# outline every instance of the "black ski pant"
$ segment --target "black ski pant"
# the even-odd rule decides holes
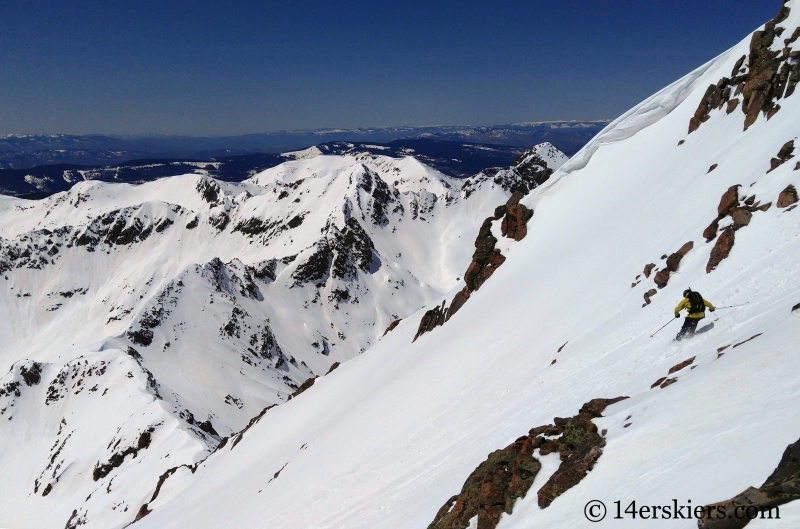
[[[675,339],[678,340],[682,340],[687,334],[690,336],[694,334],[696,330],[697,326],[701,319],[702,318],[694,318],[686,317],[682,327]]]

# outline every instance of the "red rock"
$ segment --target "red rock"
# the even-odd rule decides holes
[[[423,316],[420,322],[417,333],[412,341],[416,341],[417,338],[423,334],[431,331],[438,326],[442,325],[445,321],[446,307],[446,301],[443,301],[441,305],[427,311]]]
[[[731,227],[727,227],[718,238],[716,243],[711,253],[706,269],[707,273],[709,273],[719,265],[721,261],[728,257],[732,248],[733,248],[735,241],[734,229]]]
[[[717,234],[719,222],[719,219],[715,219],[703,232],[703,237],[707,240],[711,240],[715,238]]]
[[[390,332],[396,328],[402,320],[401,319],[397,319],[393,321],[392,321],[383,334],[384,337],[388,332]]]
[[[690,241],[681,246],[681,247],[677,252],[679,255],[684,256],[692,249],[694,245],[693,241]]]
[[[655,274],[654,281],[658,288],[664,288],[668,283],[670,275],[670,270],[666,268],[659,271]]]
[[[718,214],[721,218],[728,214],[730,210],[738,205],[738,189],[741,185],[733,185],[721,197],[718,207]]]
[[[767,203],[757,207],[758,210],[763,211],[767,211],[772,205],[772,203],[770,202],[768,203]]]
[[[651,263],[646,265],[643,272],[646,278],[649,278],[651,273],[653,269],[656,265],[653,263]]]
[[[655,382],[651,385],[651,389],[656,387],[663,383],[666,379],[666,377],[661,377]]]
[[[791,184],[785,188],[779,195],[777,203],[777,208],[784,208],[798,202],[798,194],[796,188]]]
[[[677,364],[671,368],[668,372],[668,374],[671,374],[681,370],[690,365],[693,363],[696,357],[691,358]]]
[[[507,210],[501,224],[501,232],[503,236],[519,241],[523,239],[527,234],[527,223],[533,215],[533,211],[521,204],[517,203],[507,207]]]
[[[604,412],[605,408],[613,404],[629,398],[628,396],[622,396],[609,399],[599,398],[593,399],[583,405],[579,410],[579,414],[588,414],[594,417],[602,417],[602,413]]]
[[[667,259],[666,264],[667,268],[670,272],[674,272],[678,270],[679,265],[682,259],[693,247],[694,243],[691,241],[686,243],[676,252],[670,255]]]
[[[449,308],[448,308],[446,316],[445,321],[448,321],[466,302],[469,298],[470,294],[469,288],[465,286],[462,290],[457,293],[454,297]]]
[[[727,114],[731,114],[738,106],[739,102],[738,97],[737,99],[733,99],[729,101],[727,107],[726,112]]]
[[[649,289],[644,295],[645,305],[649,305],[651,302],[650,298],[652,297],[652,296],[657,294],[657,290],[655,289]]]

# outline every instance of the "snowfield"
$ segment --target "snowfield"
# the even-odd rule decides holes
[[[173,467],[196,464],[267,407],[282,403],[308,379],[326,374],[333,365],[357,356],[379,340],[390,323],[412,314],[457,285],[470,261],[475,233],[484,218],[526,180],[513,170],[483,172],[466,182],[445,176],[414,159],[367,155],[315,156],[313,150],[240,184],[220,182],[202,175],[184,175],[138,185],[81,182],[69,191],[36,202],[0,196],[0,360],[6,368],[0,382],[0,466],[5,477],[0,487],[0,527],[124,527],[151,496],[160,476]],[[564,155],[547,144],[533,162],[542,168],[564,164]]]
[[[582,404],[594,398],[631,397],[608,407],[595,424],[606,433],[603,454],[585,478],[544,509],[538,507],[535,493],[559,464],[551,456],[541,457],[543,469],[529,492],[497,527],[590,527],[583,510],[589,500],[602,500],[611,511],[615,503],[703,505],[728,499],[750,486],[759,487],[775,468],[787,446],[800,438],[800,362],[800,312],[791,309],[800,302],[800,210],[776,206],[780,192],[799,181],[794,159],[767,173],[785,142],[798,139],[799,96],[780,98],[780,110],[769,118],[763,112],[745,132],[741,107],[729,113],[714,108],[699,129],[689,135],[688,127],[710,85],[716,85],[750,49],[751,37],[623,116],[545,183],[521,201],[534,210],[526,238],[509,250],[507,261],[450,321],[412,342],[424,310],[405,320],[370,349],[322,379],[296,399],[269,411],[242,435],[213,454],[192,473],[184,468],[167,480],[137,528],[224,527],[317,528],[424,528],[490,452],[507,446],[531,428],[577,414]],[[707,242],[702,232],[717,215],[722,194],[740,184],[738,202],[772,206],[752,213],[750,223],[738,229],[729,256],[708,274],[706,268],[717,239]],[[701,323],[714,327],[688,341],[672,342],[680,323],[675,321],[652,339],[650,334],[673,318],[673,309],[689,285],[720,308]],[[649,262],[663,270],[663,259],[691,240],[693,247],[645,307],[643,294],[656,286],[642,271]],[[749,527],[799,527],[800,503],[781,506],[781,519],[752,522]],[[626,518],[604,522],[622,527],[695,527],[695,520],[643,520]],[[791,0],[789,18],[779,24],[788,38],[800,24],[800,4]],[[428,305],[451,299],[463,283]],[[670,368],[693,357],[691,365],[670,374]],[[666,376],[676,379],[669,385],[650,387]],[[720,234],[731,221],[728,216],[720,221]]]

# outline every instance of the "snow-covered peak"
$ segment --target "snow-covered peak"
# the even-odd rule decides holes
[[[376,343],[390,324],[411,314],[459,284],[473,252],[474,233],[484,217],[509,198],[509,186],[488,182],[479,190],[467,194],[458,182],[409,157],[395,158],[355,152],[345,156],[301,156],[240,183],[221,182],[205,175],[189,174],[135,185],[85,181],[39,202],[0,196],[0,360],[10,372],[0,379],[1,469],[13,468],[20,478],[8,480],[1,524],[63,527],[66,522],[100,527],[125,526],[149,492],[150,483],[171,468],[201,460],[264,409],[286,401],[306,381],[325,374],[336,363],[352,359]],[[38,430],[36,443],[23,442],[33,424]]]
[[[524,165],[530,163],[532,160],[537,159],[544,161],[549,169],[554,171],[558,169],[568,161],[568,157],[549,142],[543,142],[533,147],[521,155],[516,161],[516,165]]]

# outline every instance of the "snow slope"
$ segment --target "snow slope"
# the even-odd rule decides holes
[[[82,182],[67,192],[36,202],[0,196],[0,361],[8,372],[0,380],[0,466],[6,478],[0,485],[0,527],[62,527],[66,524],[108,528],[128,524],[165,470],[201,460],[266,407],[283,402],[307,379],[327,372],[335,362],[348,361],[377,341],[391,322],[411,314],[456,286],[471,257],[474,233],[482,220],[525,179],[511,169],[500,179],[481,173],[466,186],[410,158],[393,158],[356,153],[348,156],[300,156],[241,183],[224,183],[202,175],[185,175],[137,185]],[[559,152],[545,155],[539,164],[560,163]]]
[[[791,308],[800,302],[800,211],[774,205],[779,193],[798,178],[793,160],[768,173],[770,161],[787,141],[799,138],[800,95],[780,100],[781,111],[743,131],[743,112],[714,111],[694,134],[686,130],[709,86],[729,75],[739,56],[749,54],[749,38],[629,112],[613,124],[546,183],[522,201],[536,212],[528,224],[528,235],[511,250],[505,263],[450,321],[412,342],[423,311],[406,320],[369,350],[322,379],[299,397],[268,412],[241,437],[214,453],[192,473],[184,468],[167,480],[137,528],[226,527],[315,528],[424,528],[489,452],[503,447],[536,426],[576,414],[581,404],[593,398],[625,395],[631,398],[610,406],[596,423],[607,432],[604,453],[586,479],[541,510],[534,494],[558,463],[544,457],[544,473],[497,527],[589,527],[583,508],[589,500],[650,505],[683,504],[701,505],[729,498],[750,486],[758,486],[773,471],[787,445],[800,438],[800,366],[796,357],[800,340],[800,314]],[[714,242],[706,242],[701,233],[716,216],[721,194],[738,183],[742,200],[751,196],[772,208],[755,212],[749,225],[738,230],[731,254],[711,274],[705,271]],[[700,292],[720,308],[703,322],[714,328],[685,342],[673,342],[677,321],[651,339],[652,332],[673,319],[672,312],[687,285]],[[641,272],[648,262],[663,268],[661,256],[671,254],[689,240],[695,243],[669,281],[643,308],[643,294],[656,285]],[[798,527],[800,506],[792,502],[781,509],[782,519],[752,523],[750,527]],[[608,521],[621,527],[696,526],[694,521],[627,519]],[[672,375],[678,381],[663,388],[650,386],[676,364],[694,356],[694,363]],[[782,24],[788,37],[800,24],[800,2],[790,0],[791,17]],[[450,300],[463,283],[433,302]]]

